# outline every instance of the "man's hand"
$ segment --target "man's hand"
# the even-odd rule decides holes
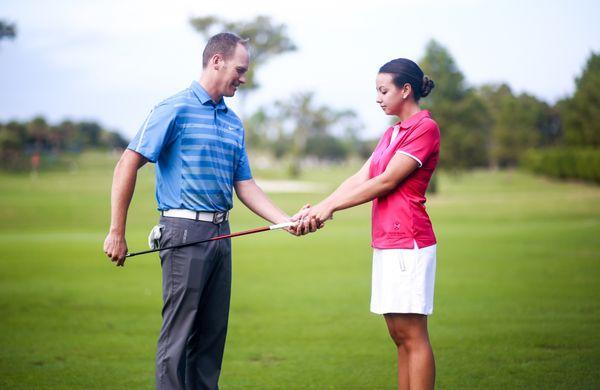
[[[110,258],[112,262],[116,262],[116,266],[124,266],[125,259],[128,249],[125,237],[121,234],[115,233],[109,233],[106,238],[104,244],[104,251],[106,255]]]

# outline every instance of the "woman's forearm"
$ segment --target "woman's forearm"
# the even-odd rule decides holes
[[[321,202],[327,202],[340,197],[343,194],[360,185],[364,182],[357,174],[351,176],[339,185],[337,189],[333,192],[326,198]]]
[[[362,204],[387,194],[392,191],[412,172],[417,168],[417,162],[411,158],[401,154],[396,154],[392,159],[388,165],[385,172],[372,178],[363,181],[359,183],[353,182],[344,183],[344,188],[335,192],[320,204],[316,214],[319,213],[320,217],[329,216],[334,212]]]
[[[322,202],[333,212],[356,206],[370,201],[386,194],[393,190],[396,184],[381,175],[370,179],[357,185],[349,185],[344,188],[344,191],[337,191]]]
[[[361,168],[361,169],[351,176],[344,181],[335,191],[321,202],[327,202],[342,195],[343,194],[348,192],[352,189],[359,186],[369,180],[369,168],[371,160],[370,157]]]

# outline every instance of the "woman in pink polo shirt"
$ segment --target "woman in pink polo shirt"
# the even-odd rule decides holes
[[[434,283],[436,263],[436,240],[429,217],[425,209],[425,193],[434,170],[439,160],[440,132],[438,126],[427,110],[421,110],[418,101],[429,94],[434,84],[413,61],[401,58],[390,61],[381,67],[376,79],[377,102],[386,114],[398,116],[399,121],[385,131],[372,155],[360,170],[346,180],[327,198],[313,207],[302,211],[299,216],[305,222],[298,228],[301,233],[313,231],[331,217],[334,212],[361,204],[372,200],[372,237],[373,257],[371,311],[378,314],[383,314],[391,336],[398,349],[398,387],[402,389],[433,388],[435,377],[435,365],[427,328],[427,316],[433,312]]]

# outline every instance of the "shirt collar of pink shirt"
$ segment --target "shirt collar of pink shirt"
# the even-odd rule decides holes
[[[407,119],[403,121],[398,123],[401,129],[407,129],[413,126],[418,123],[418,122],[424,118],[429,118],[431,113],[427,110],[422,110],[418,112],[417,112]]]

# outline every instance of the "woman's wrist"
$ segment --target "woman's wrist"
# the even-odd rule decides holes
[[[338,211],[336,207],[338,207],[337,206],[333,200],[329,199],[324,202],[323,201],[323,206],[326,211],[330,214],[332,214],[336,211]]]

